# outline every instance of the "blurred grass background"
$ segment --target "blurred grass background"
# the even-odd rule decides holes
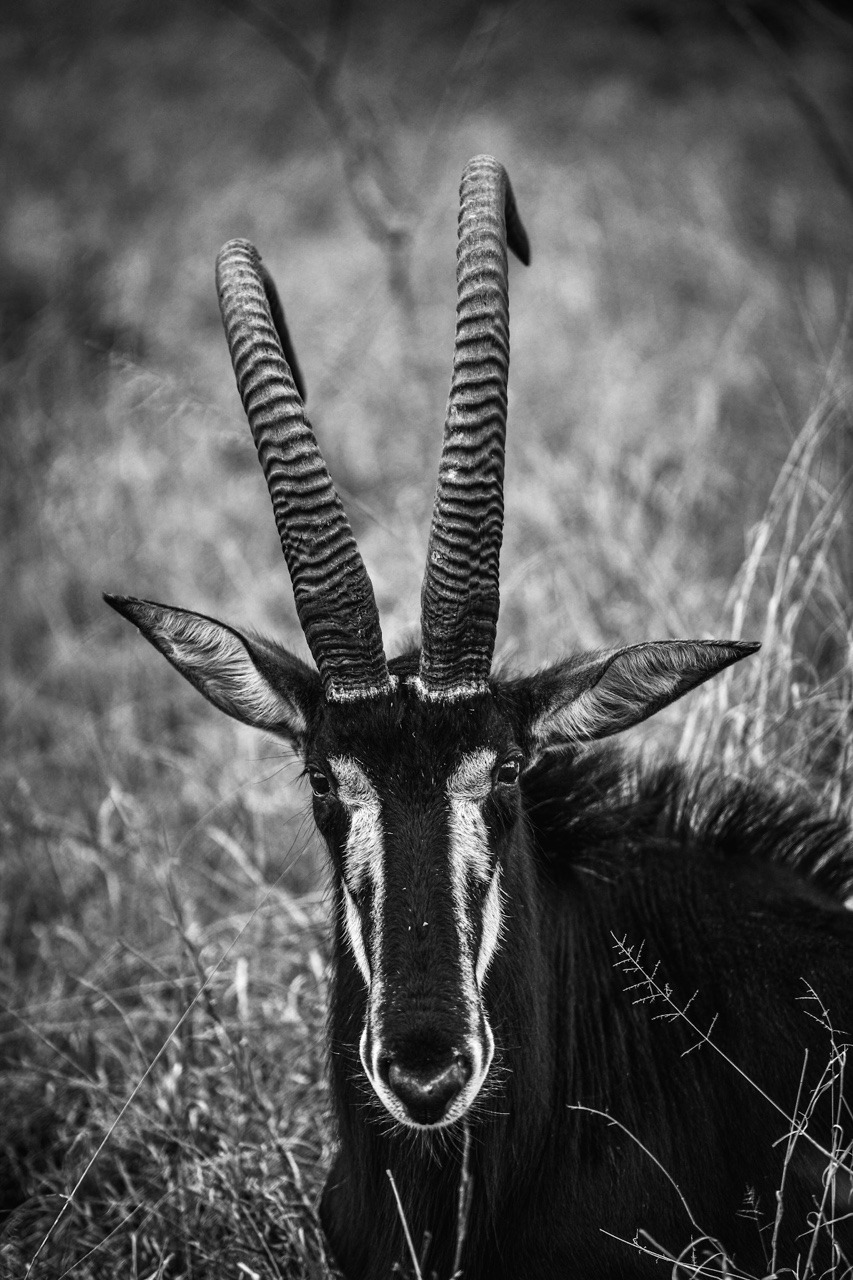
[[[389,652],[409,639],[415,626],[453,341],[456,192],[465,160],[487,150],[507,165],[534,249],[531,269],[511,265],[512,363],[499,657],[528,668],[574,648],[660,637],[743,634],[767,641],[762,658],[675,710],[651,736],[734,769],[770,762],[783,782],[822,794],[837,811],[849,806],[851,349],[851,201],[772,67],[713,0],[497,4],[268,1],[268,9],[181,0],[18,0],[0,15],[0,572],[0,839],[0,1067],[0,1275],[21,1276],[106,1134],[105,1147],[39,1255],[33,1276],[326,1275],[312,1207],[328,1155],[322,1039],[326,930],[323,865],[297,763],[285,751],[216,714],[100,602],[105,589],[181,604],[275,634],[305,654],[274,525],[222,336],[211,270],[219,245],[236,234],[255,240],[278,282],[308,387],[310,414],[375,585]],[[782,0],[748,9],[843,144],[853,124],[853,26],[821,0]]]

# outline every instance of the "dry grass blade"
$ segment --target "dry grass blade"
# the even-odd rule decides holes
[[[680,749],[696,763],[717,758],[728,771],[747,773],[768,770],[792,785],[820,789],[831,813],[848,812],[852,795],[848,708],[853,702],[853,623],[846,533],[850,517],[850,479],[834,455],[845,418],[825,403],[813,412],[796,438],[772,492],[764,515],[751,531],[748,552],[728,600],[731,635],[762,639],[762,653],[742,670],[727,672],[699,695],[688,710]]]
[[[390,1183],[396,1206],[416,1280],[423,1280],[420,1264],[411,1235],[405,1212],[392,1171],[387,1168],[386,1173]]]
[[[463,1148],[460,1172],[457,1207],[456,1243],[451,1276],[451,1280],[460,1280],[463,1274],[462,1261],[468,1228],[472,1197],[474,1192],[473,1177],[470,1170],[471,1138],[469,1122],[463,1121]]]

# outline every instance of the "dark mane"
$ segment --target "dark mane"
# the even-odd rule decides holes
[[[762,863],[787,870],[802,881],[807,890],[843,904],[853,893],[853,842],[848,822],[824,814],[803,792],[785,796],[765,778],[727,777],[718,769],[690,767],[677,760],[648,759],[611,745],[551,756],[530,774],[525,783],[526,806],[538,849],[547,860],[571,860],[582,849],[584,859],[612,855],[615,845],[626,851],[654,841],[677,845],[687,858],[711,854],[718,858]]]

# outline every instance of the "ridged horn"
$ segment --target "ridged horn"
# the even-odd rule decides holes
[[[224,246],[217,257],[216,278],[221,312],[237,383],[272,500],[274,515],[291,580],[300,624],[330,700],[343,701],[385,693],[391,687],[373,590],[344,511],[317,444],[285,353],[294,358],[277,291],[254,246],[245,240],[232,240]]]
[[[499,557],[502,538],[504,456],[509,358],[509,326],[507,245],[526,266],[530,262],[529,242],[517,211],[511,186],[504,167],[490,156],[475,156],[465,168],[461,182],[457,256],[457,322],[452,375],[421,603],[422,646],[418,686],[424,697],[450,699],[485,691],[491,666],[499,608]]]

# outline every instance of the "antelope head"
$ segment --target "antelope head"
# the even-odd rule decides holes
[[[266,479],[300,621],[315,668],[275,643],[193,612],[133,598],[106,597],[208,700],[227,714],[283,738],[301,755],[313,793],[314,815],[331,857],[338,915],[338,968],[347,965],[358,990],[356,1037],[362,1069],[386,1112],[402,1125],[430,1130],[463,1117],[486,1081],[496,1048],[488,978],[517,913],[507,910],[524,869],[521,776],[546,752],[607,736],[643,719],[755,648],[741,643],[666,641],[583,655],[529,677],[501,681],[491,675],[498,612],[509,341],[507,245],[526,264],[529,245],[504,168],[489,156],[469,162],[462,178],[457,263],[458,296],[455,353],[423,587],[420,650],[386,661],[374,591],[305,413],[301,381],[275,286],[251,243],[231,240],[217,258],[217,290],[236,379]]]

